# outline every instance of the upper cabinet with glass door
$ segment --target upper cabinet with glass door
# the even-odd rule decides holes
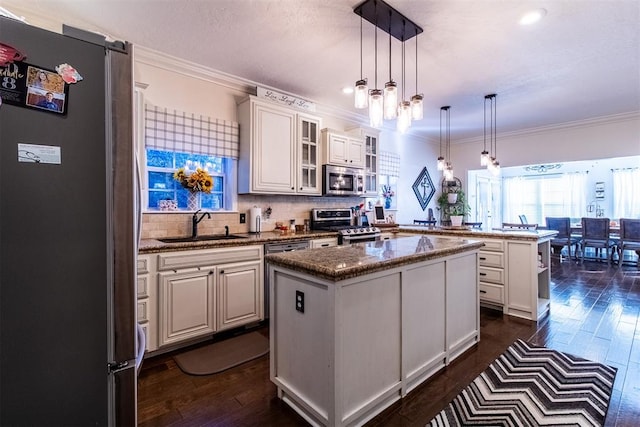
[[[349,131],[352,135],[356,135],[364,139],[364,164],[365,186],[365,195],[371,197],[377,197],[379,186],[378,172],[379,168],[379,132],[375,130],[366,128],[356,128]]]
[[[315,117],[303,114],[298,114],[298,121],[297,125],[298,135],[297,140],[298,160],[297,181],[297,193],[316,194],[320,194],[321,190],[319,165],[320,153],[320,140],[320,119]]]

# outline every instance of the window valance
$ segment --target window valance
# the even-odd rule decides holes
[[[238,123],[170,109],[156,106],[149,104],[145,104],[145,147],[155,149],[208,155],[238,159],[239,155],[239,127]]]

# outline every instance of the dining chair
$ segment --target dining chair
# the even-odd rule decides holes
[[[607,262],[611,262],[615,251],[617,242],[613,239],[610,238],[610,222],[609,218],[595,218],[583,217],[581,221],[582,224],[581,261],[584,261],[585,247],[591,247],[596,248],[596,259],[600,258],[600,249],[605,249]]]
[[[618,247],[618,256],[619,258],[618,265],[621,265],[623,261],[623,255],[625,250],[634,251],[638,254],[638,264],[640,267],[640,219],[634,219],[620,218],[620,239]]]
[[[534,231],[538,229],[538,224],[518,223],[507,223],[503,222],[502,224],[502,228],[505,229],[513,229],[530,230]]]
[[[567,246],[569,257],[571,260],[571,247],[575,245],[574,255],[577,260],[578,254],[578,249],[580,238],[571,235],[571,223],[569,217],[546,217],[546,228],[550,230],[555,230],[559,232],[550,242],[551,247],[554,248],[554,254],[555,252],[555,248],[559,248],[558,251],[561,261],[562,259],[561,251],[563,247]]]

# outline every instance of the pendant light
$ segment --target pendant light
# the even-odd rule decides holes
[[[384,119],[389,120],[395,119],[397,115],[398,92],[397,85],[393,80],[391,74],[392,57],[391,40],[391,29],[389,26],[389,81],[385,83],[383,105],[384,103]],[[391,25],[391,11],[389,11],[389,25]]]
[[[374,128],[380,128],[383,124],[383,100],[382,91],[377,88],[377,32],[378,28],[377,21],[377,11],[376,13],[376,25],[374,40],[375,75],[375,88],[369,91],[369,112],[370,126]],[[377,1],[375,4],[377,10]]]
[[[440,112],[440,155],[437,160],[437,169],[444,172],[444,171],[446,167],[446,162],[444,157],[443,156],[442,152],[443,132],[443,115],[449,107],[441,107]],[[446,144],[446,139],[445,142]]]
[[[368,104],[368,91],[367,80],[363,76],[363,47],[362,24],[363,19],[361,15],[360,24],[360,79],[355,83],[354,98],[354,104],[355,108],[360,109],[367,108]]]
[[[490,153],[485,156],[486,148],[481,155],[486,157],[486,168],[494,175],[498,175],[500,172],[500,164],[497,158],[497,95],[495,94],[485,95],[485,106],[488,99],[490,103],[490,127],[489,131],[490,141]],[[486,122],[486,107],[485,109],[485,124]],[[485,136],[486,134],[486,124],[485,126]]]
[[[491,94],[489,95],[485,95],[484,100],[484,128],[483,147],[483,151],[481,152],[480,161],[481,166],[488,167],[490,160],[490,155],[486,147],[487,125],[487,103],[488,99],[492,104],[492,100],[495,94]],[[490,144],[491,142],[491,134],[490,136]]]
[[[416,90],[416,94],[411,97],[411,112],[413,120],[421,120],[423,117],[423,95],[418,92],[418,41],[416,36],[415,41],[416,53],[415,62],[416,68],[415,75],[415,79],[416,83],[415,86]]]
[[[376,26],[375,41],[375,79],[375,87],[368,90],[368,102],[370,126],[376,128],[382,127],[384,119],[391,119],[398,118],[397,128],[403,133],[410,127],[414,108],[416,108],[415,117],[421,117],[422,95],[414,95],[410,102],[404,99],[405,79],[404,42],[409,39],[423,32],[421,28],[398,11],[382,0],[365,0],[354,8],[354,12],[361,17],[361,68],[360,72],[361,78],[356,83],[354,105],[358,108],[365,108],[366,104],[362,100],[360,94],[367,89],[367,80],[362,77],[362,18]],[[389,34],[389,80],[384,86],[384,90],[378,89],[377,74],[378,57],[377,32],[378,28]],[[398,84],[394,82],[391,75],[392,69],[392,45],[391,35],[403,43],[403,99],[399,103]],[[399,119],[398,114],[403,114],[403,118]]]
[[[405,100],[405,88],[406,84],[405,73],[405,42],[402,42],[402,100],[398,106],[398,113],[397,128],[400,133],[403,134],[407,131],[411,124],[411,106],[410,102]]]
[[[454,177],[450,151],[450,106],[441,107],[441,122],[442,120],[443,112],[445,116],[446,138],[446,160],[443,172],[444,178],[447,181],[452,181]]]

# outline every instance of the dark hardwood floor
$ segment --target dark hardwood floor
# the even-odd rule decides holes
[[[640,271],[636,265],[611,266],[603,262],[587,261],[583,263],[555,258],[552,263],[552,302],[550,315],[538,324],[485,309],[481,310],[481,340],[479,344],[407,396],[367,424],[373,426],[423,426],[517,338],[610,365],[618,369],[605,426],[640,426]],[[169,353],[145,360],[138,381],[138,426],[307,426],[306,422],[277,398],[275,386],[269,381],[269,364],[268,355],[218,374],[209,376],[192,376],[182,373]],[[268,336],[268,327],[257,329]]]

